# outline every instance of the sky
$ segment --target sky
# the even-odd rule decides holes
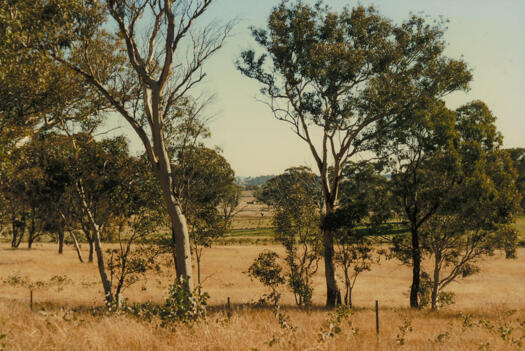
[[[399,24],[413,13],[433,19],[442,16],[450,21],[445,36],[448,45],[444,54],[452,58],[461,58],[466,61],[474,74],[469,93],[454,93],[446,98],[448,107],[454,109],[472,100],[483,100],[497,118],[496,125],[504,137],[504,147],[525,147],[525,0],[369,0],[354,1],[324,0],[326,4],[338,11],[345,6],[374,5],[381,15]],[[216,0],[202,20],[224,22],[234,19],[238,21],[232,35],[222,49],[204,65],[208,76],[198,89],[215,94],[215,102],[206,109],[213,117],[209,125],[212,136],[207,142],[208,147],[219,147],[238,176],[252,176],[282,173],[285,169],[294,166],[305,165],[314,169],[315,165],[307,145],[296,136],[285,123],[276,120],[267,106],[257,100],[260,85],[236,71],[235,62],[241,51],[257,47],[248,30],[250,26],[263,27],[272,8],[278,4],[279,0]],[[122,131],[129,136],[132,150],[140,150],[140,142],[121,121]]]

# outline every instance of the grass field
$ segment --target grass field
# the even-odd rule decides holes
[[[332,312],[325,311],[322,307],[325,296],[322,265],[314,279],[314,305],[310,311],[297,309],[290,294],[283,290],[282,311],[292,329],[283,329],[271,309],[251,308],[249,304],[266,292],[259,283],[250,281],[245,272],[256,255],[264,249],[273,249],[283,254],[279,246],[223,246],[206,249],[203,259],[204,290],[211,294],[208,319],[193,326],[178,326],[174,330],[160,327],[158,320],[144,321],[125,315],[92,315],[91,307],[102,305],[102,292],[95,264],[80,264],[72,247],[68,247],[63,255],[56,255],[56,245],[38,243],[33,250],[22,249],[13,250],[3,243],[0,249],[0,278],[4,281],[17,277],[35,281],[48,281],[54,276],[61,276],[67,283],[59,288],[36,289],[34,293],[35,307],[33,312],[29,310],[29,289],[4,284],[0,285],[0,334],[5,334],[6,349],[11,350],[297,350],[506,350],[520,349],[511,341],[524,335],[525,319],[525,249],[519,249],[517,259],[508,261],[498,254],[482,263],[482,272],[450,287],[457,295],[455,305],[436,313],[425,311],[411,311],[407,309],[410,270],[394,261],[383,262],[361,276],[354,291],[355,312],[349,319],[338,322]],[[173,271],[167,267],[162,273],[148,276],[124,293],[130,302],[152,301],[160,304],[173,277]],[[373,304],[376,299],[380,302],[380,339],[376,340]],[[234,310],[228,320],[224,307],[229,296]],[[333,333],[338,323],[341,328],[341,333]]]

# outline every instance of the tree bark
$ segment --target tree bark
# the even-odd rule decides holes
[[[323,230],[323,247],[324,251],[325,273],[327,292],[326,307],[331,308],[335,306],[339,295],[339,291],[335,277],[334,254],[334,243],[333,236],[331,232],[327,230]]]
[[[155,172],[160,183],[171,224],[172,234],[172,252],[174,259],[177,278],[182,279],[186,282],[189,290],[193,291],[194,286],[191,255],[191,249],[188,229],[185,216],[182,212],[181,208],[174,195],[173,190],[173,180],[171,176],[171,165],[160,128],[152,132],[154,140],[155,150],[158,157],[158,167]]]
[[[89,245],[89,249],[88,260],[89,263],[93,263],[94,253],[94,246],[93,237],[91,234],[90,229],[90,225],[82,221],[81,223],[82,231],[83,231],[87,241]]]
[[[431,309],[434,311],[438,310],[437,309],[437,304],[440,274],[439,263],[441,259],[441,256],[438,252],[435,256],[435,261],[433,277],[433,282],[431,300]]]
[[[420,308],[418,298],[420,287],[420,281],[421,259],[421,254],[420,250],[419,243],[418,229],[413,225],[411,229],[412,259],[412,268],[413,266],[412,275],[412,283],[410,293],[410,308]]]
[[[97,264],[103,287],[104,291],[105,299],[106,304],[113,304],[114,298],[112,291],[112,284],[107,275],[105,267],[104,257],[101,245],[100,226],[96,222],[86,200],[84,189],[80,179],[77,184],[77,193],[81,201],[82,208],[85,213],[89,223],[90,230],[92,233],[91,237],[95,247],[95,251],[97,256]]]
[[[101,246],[101,240],[100,231],[96,223],[92,223],[93,229],[94,242],[95,250],[97,257],[97,263],[104,291],[106,303],[112,303],[114,300],[111,283],[106,274],[104,258]]]

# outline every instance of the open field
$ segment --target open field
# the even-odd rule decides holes
[[[0,334],[6,334],[7,349],[20,350],[145,350],[252,350],[281,349],[300,350],[388,350],[393,349],[416,350],[518,350],[504,332],[512,329],[511,336],[517,338],[525,331],[518,324],[525,321],[525,248],[519,248],[517,260],[505,260],[500,254],[488,259],[482,264],[482,272],[450,287],[457,295],[455,305],[436,313],[407,310],[410,270],[393,261],[383,262],[361,276],[354,293],[355,313],[350,319],[352,327],[345,321],[341,322],[341,333],[329,337],[330,314],[321,307],[324,301],[324,286],[322,265],[315,277],[314,307],[308,312],[294,308],[291,294],[283,292],[282,309],[294,330],[283,329],[270,309],[251,309],[247,304],[256,300],[266,291],[259,283],[251,281],[244,273],[259,252],[268,248],[283,252],[279,246],[225,246],[206,249],[203,260],[204,290],[211,294],[208,319],[192,327],[181,326],[173,330],[160,327],[157,320],[149,322],[123,315],[94,315],[89,311],[92,306],[102,305],[102,292],[95,264],[79,263],[71,246],[60,256],[56,254],[56,245],[38,243],[32,251],[25,249],[13,250],[3,243],[0,248],[0,276],[2,281],[15,276],[36,281],[48,281],[54,276],[66,277],[68,282],[61,288],[38,289],[34,292],[35,312],[31,312],[28,305],[29,295],[27,288],[14,287],[4,283],[0,287]],[[173,271],[167,267],[161,274],[150,275],[123,293],[131,302],[151,300],[161,304],[173,275]],[[378,347],[376,343],[373,304],[376,299],[380,302],[381,336]],[[229,296],[234,310],[230,319],[226,317],[224,306]]]
[[[239,211],[234,220],[232,225],[234,229],[244,229],[263,228],[267,228],[271,226],[271,222],[272,216],[271,212],[267,206],[257,202],[254,196],[254,191],[248,190],[242,191],[239,206]]]

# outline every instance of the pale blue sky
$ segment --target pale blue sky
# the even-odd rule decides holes
[[[374,4],[382,15],[398,22],[408,18],[410,12],[435,18],[441,15],[450,20],[445,38],[448,43],[446,54],[457,59],[462,55],[473,71],[474,78],[469,94],[457,93],[446,99],[450,108],[455,108],[469,101],[477,99],[483,100],[498,118],[497,125],[504,137],[504,147],[525,147],[525,0],[370,0],[354,1],[328,0],[324,2],[337,10],[345,5]],[[216,94],[216,101],[208,110],[216,115],[210,125],[212,136],[208,146],[219,146],[237,174],[241,176],[253,176],[265,174],[278,174],[290,166],[307,165],[313,168],[314,164],[307,146],[295,136],[286,124],[276,121],[267,107],[254,99],[258,95],[259,85],[242,76],[233,65],[241,50],[256,47],[247,28],[251,25],[262,27],[273,6],[279,4],[278,0],[217,0],[205,18],[223,21],[237,18],[239,22],[225,47],[205,65],[209,77],[201,87]],[[138,143],[138,139],[130,138],[133,144]]]

